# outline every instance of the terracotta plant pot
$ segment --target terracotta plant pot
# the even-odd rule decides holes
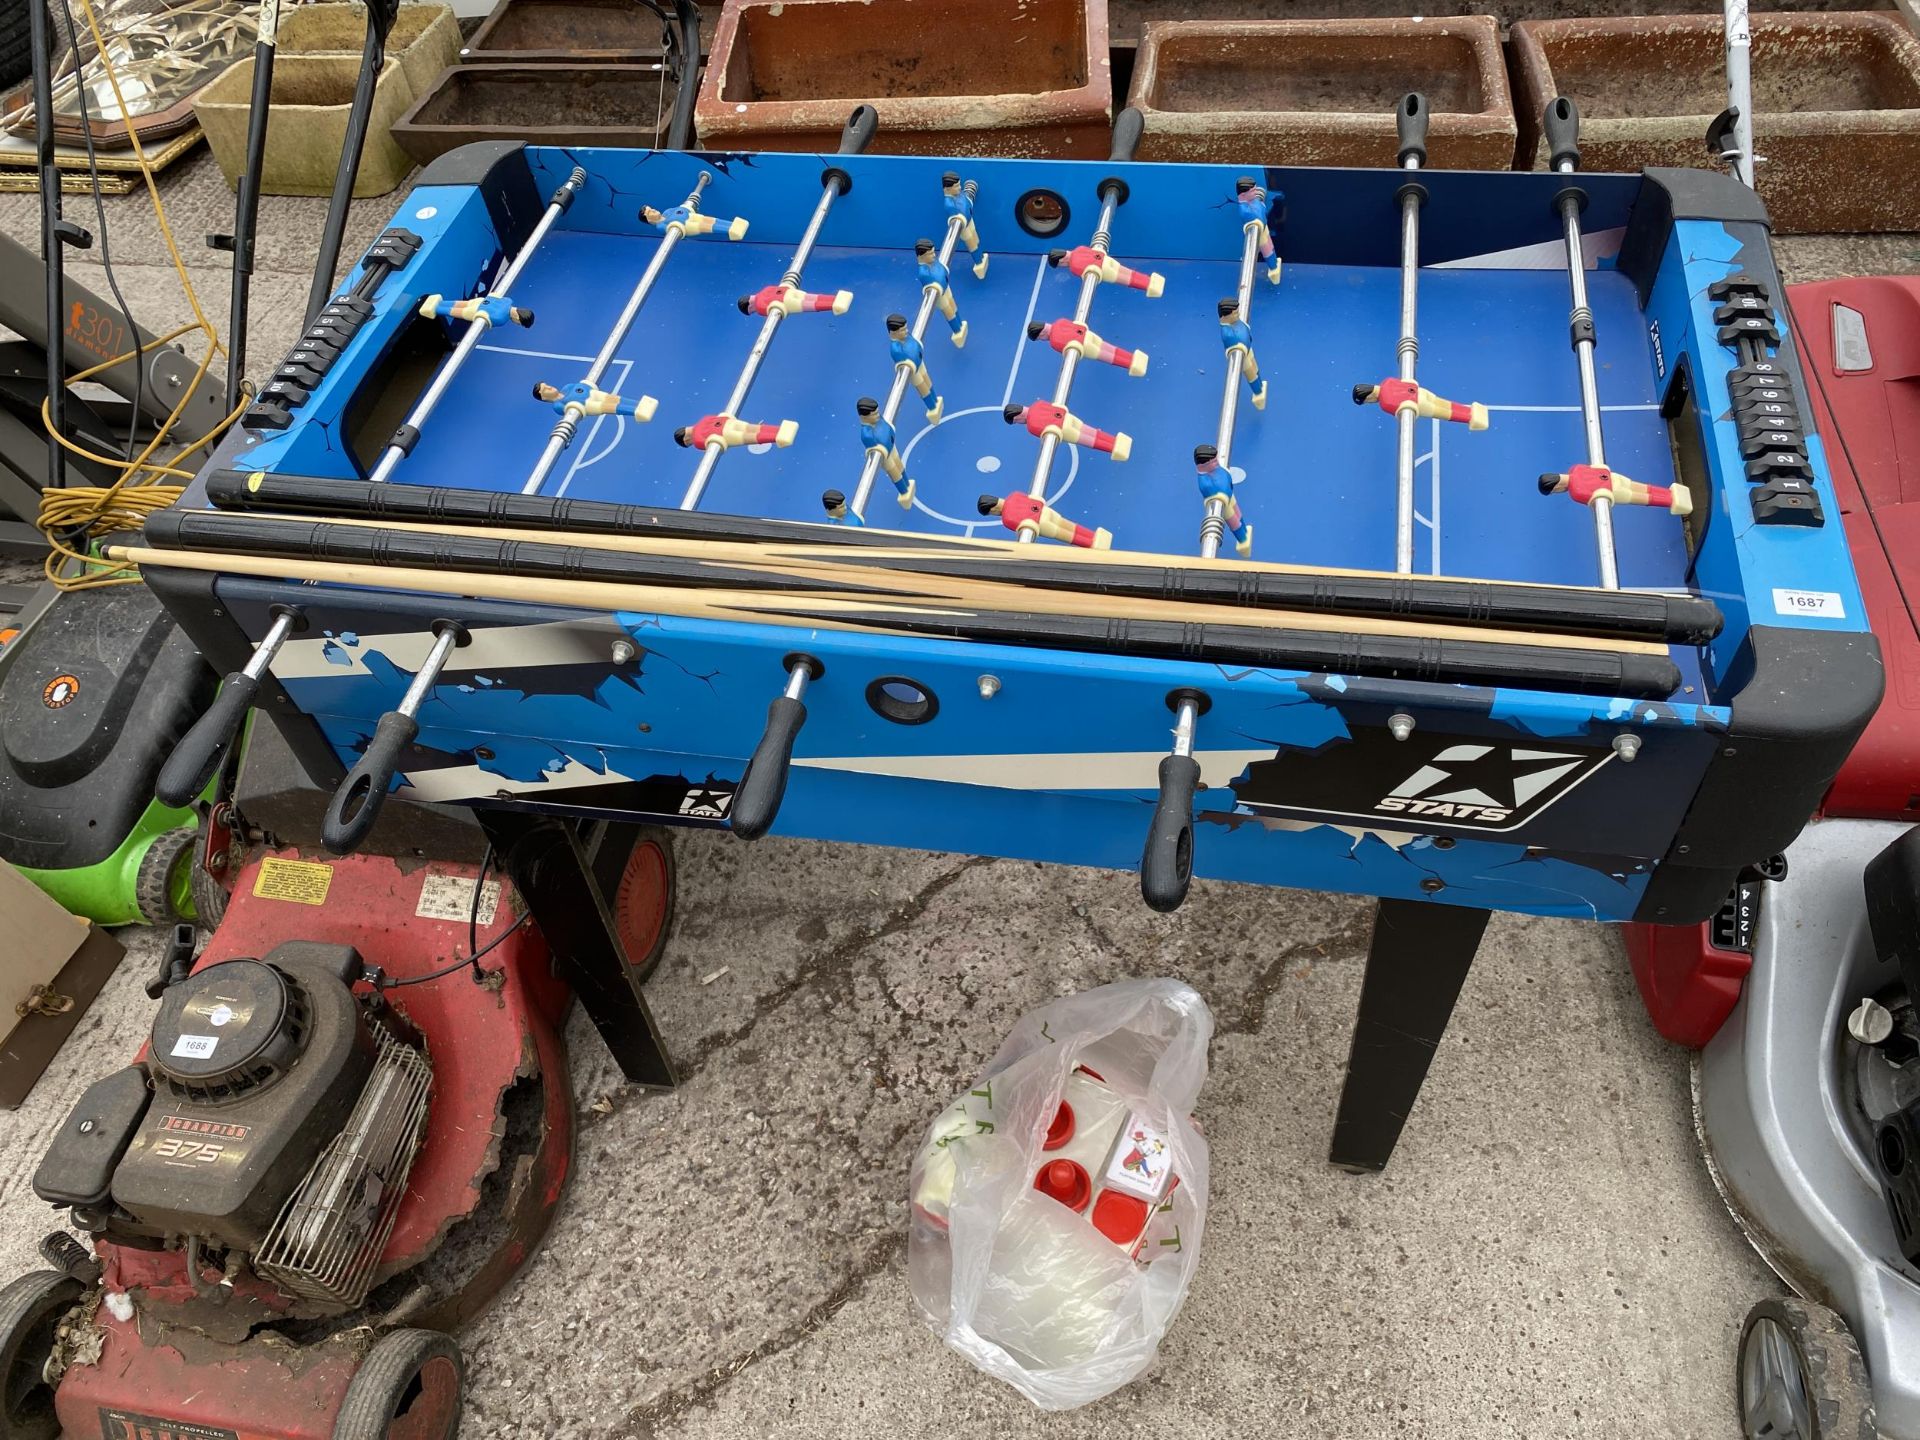
[[[1102,158],[1108,153],[1112,104],[1105,0],[727,0],[711,49],[696,111],[696,128],[704,148],[833,151],[852,107],[870,101],[880,113],[874,152]]]
[[[1129,101],[1146,119],[1141,159],[1256,165],[1393,166],[1397,150],[1394,106],[1411,89],[1426,95],[1431,116],[1428,163],[1439,168],[1506,169],[1512,165],[1517,132],[1496,21],[1488,16],[1406,19],[1150,22],[1144,28]]]
[[[1920,44],[1894,12],[1755,15],[1752,24],[1752,78],[1758,183],[1777,232],[1908,230],[1920,222]],[[1512,32],[1523,167],[1546,167],[1539,122],[1545,106],[1558,94],[1574,99],[1582,114],[1582,167],[1596,170],[1636,170],[1649,165],[1712,167],[1704,134],[1725,103],[1722,24],[1718,15],[1522,22]]]

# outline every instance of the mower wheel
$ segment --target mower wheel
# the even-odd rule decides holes
[[[1762,1300],[1748,1312],[1739,1345],[1736,1380],[1743,1435],[1749,1440],[1874,1440],[1878,1435],[1870,1387],[1860,1351],[1843,1317],[1826,1307],[1792,1298]]]
[[[185,869],[193,864],[192,852],[198,840],[198,831],[188,826],[166,831],[155,838],[140,859],[135,884],[135,903],[149,925],[166,925],[187,919],[180,902],[191,894]]]
[[[611,907],[617,932],[625,948],[636,980],[645,981],[656,968],[664,951],[675,909],[676,871],[671,832],[663,827],[639,826],[622,870]]]
[[[375,1343],[352,1378],[332,1431],[332,1440],[451,1440],[458,1432],[461,1415],[464,1362],[457,1344],[447,1334],[417,1329],[394,1330]]]
[[[54,1407],[55,1386],[46,1380],[45,1371],[53,1353],[57,1328],[63,1318],[85,1295],[85,1286],[67,1275],[51,1270],[26,1273],[0,1291],[0,1434],[11,1440],[54,1440],[61,1428]]]

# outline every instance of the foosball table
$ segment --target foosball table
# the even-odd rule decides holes
[[[857,112],[841,155],[712,154],[472,145],[433,164],[177,507],[153,518],[130,558],[229,683],[162,778],[191,794],[255,704],[333,799],[327,843],[351,849],[387,797],[475,806],[610,1041],[643,1001],[609,958],[592,871],[553,822],[592,816],[1133,869],[1156,909],[1179,905],[1190,875],[1381,897],[1334,1160],[1384,1166],[1492,909],[1613,921],[1696,922],[1799,830],[1876,704],[1882,682],[1795,354],[1760,202],[1732,179],[1692,170],[1581,174],[1572,108],[1550,111],[1551,173],[1427,171],[1418,96],[1402,102],[1398,169],[1258,169],[1131,162],[1127,120],[1106,163],[862,155],[871,112]],[[649,1029],[615,1047],[632,1078],[671,1083]]]

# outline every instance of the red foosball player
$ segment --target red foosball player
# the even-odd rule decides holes
[[[1112,543],[1111,533],[1104,528],[1092,529],[1071,522],[1038,499],[1024,492],[1015,491],[1004,497],[987,494],[979,496],[978,508],[981,515],[998,516],[1009,530],[1034,534],[1084,548],[1109,549]]]
[[[766,286],[753,294],[740,297],[736,303],[743,314],[765,316],[777,309],[784,317],[802,313],[831,313],[837,315],[845,314],[854,299],[851,291],[839,290],[831,294],[806,292],[790,285],[776,284]]]
[[[1034,340],[1044,339],[1059,353],[1075,352],[1083,359],[1105,363],[1126,370],[1129,375],[1137,377],[1146,374],[1149,358],[1146,350],[1131,350],[1111,344],[1085,326],[1065,317],[1049,323],[1031,322],[1027,328],[1028,339]]]
[[[1690,490],[1683,484],[1664,486],[1636,482],[1605,467],[1576,464],[1567,473],[1546,473],[1539,477],[1540,492],[1546,495],[1565,493],[1578,503],[1589,506],[1597,496],[1604,495],[1614,504],[1647,506],[1664,509],[1674,515],[1683,517],[1692,513]]]
[[[1118,284],[1143,291],[1151,298],[1158,298],[1164,291],[1164,277],[1158,273],[1136,270],[1123,265],[1104,252],[1085,245],[1070,250],[1054,249],[1048,253],[1048,263],[1055,267],[1065,264],[1076,278],[1082,278],[1091,270],[1104,283]]]
[[[723,450],[734,446],[768,444],[783,447],[790,446],[797,433],[797,421],[785,420],[770,425],[743,421],[725,415],[708,415],[693,425],[680,427],[674,431],[674,440],[683,447],[704,449],[716,445]]]
[[[1411,408],[1419,417],[1467,424],[1470,430],[1479,431],[1488,429],[1489,419],[1486,406],[1479,402],[1460,404],[1446,400],[1410,381],[1390,377],[1374,385],[1356,384],[1352,393],[1355,405],[1378,404],[1388,415],[1396,415],[1402,408]]]
[[[1131,439],[1125,432],[1106,432],[1084,423],[1061,406],[1038,399],[1026,405],[1010,404],[1003,407],[1003,418],[1010,424],[1024,423],[1029,432],[1037,438],[1052,434],[1057,440],[1111,454],[1114,460],[1124,462],[1130,455]]]
[[[418,307],[418,313],[425,318],[442,318],[468,322],[480,322],[490,330],[510,323],[529,329],[534,321],[534,312],[530,309],[514,306],[506,296],[487,295],[451,300],[437,293],[424,296]]]

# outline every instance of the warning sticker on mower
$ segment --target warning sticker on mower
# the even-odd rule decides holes
[[[178,1036],[170,1054],[174,1057],[198,1059],[211,1058],[217,1049],[218,1036],[183,1034]]]
[[[464,876],[443,874],[425,876],[415,913],[416,917],[464,923],[472,914],[479,925],[491,925],[497,916],[502,887],[498,880],[490,879],[481,884],[476,912],[474,881]]]
[[[159,1417],[113,1408],[102,1407],[99,1411],[103,1440],[248,1440],[233,1429]]]
[[[254,896],[316,906],[323,905],[328,897],[334,867],[324,863],[269,857],[261,861],[252,892]]]

